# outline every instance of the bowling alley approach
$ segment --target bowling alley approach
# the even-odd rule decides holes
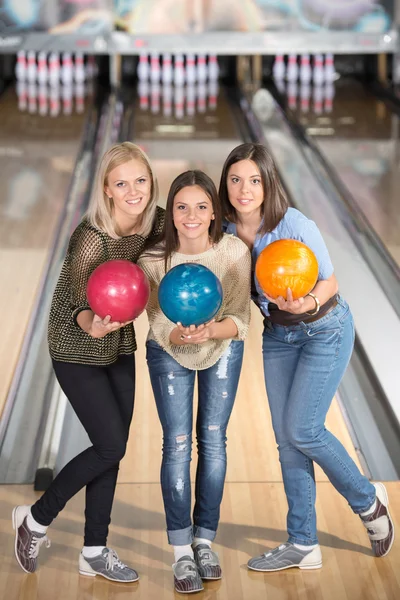
[[[131,595],[140,600],[187,598],[231,600],[397,600],[400,596],[400,124],[400,6],[393,0],[285,0],[53,0],[0,0],[0,295],[3,324],[0,346],[0,596],[12,600],[120,600]]]

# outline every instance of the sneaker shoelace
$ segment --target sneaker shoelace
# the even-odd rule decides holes
[[[51,545],[51,541],[47,536],[37,537],[33,534],[31,541],[30,547],[28,552],[29,558],[37,558],[39,553],[40,548],[45,542],[45,544],[48,549]]]
[[[184,570],[191,574],[189,575],[194,575],[196,574],[196,570],[195,566],[191,563],[187,563],[189,564],[184,565]]]
[[[202,564],[205,566],[207,565],[212,566],[218,566],[219,564],[215,555],[211,550],[206,550],[204,549],[199,552],[200,559]]]
[[[177,573],[177,577],[180,578],[181,576],[191,578],[196,577],[197,573],[197,570],[195,565],[192,561],[186,560],[188,561],[180,561],[177,563],[180,573]]]
[[[107,553],[106,560],[106,569],[109,570],[113,571],[115,566],[121,569],[122,569],[126,568],[126,564],[122,563],[117,554],[114,550],[110,549],[109,548]]]
[[[263,554],[265,557],[269,557],[270,556],[275,555],[284,550],[288,546],[285,544],[283,544],[271,551],[267,552]]]

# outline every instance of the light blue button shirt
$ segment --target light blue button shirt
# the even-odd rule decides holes
[[[254,284],[252,287],[252,297],[265,315],[269,315],[268,306],[269,301],[265,297],[254,274],[255,265],[258,257],[262,250],[272,242],[282,239],[292,239],[300,241],[307,245],[314,253],[317,259],[319,268],[318,280],[326,280],[332,275],[334,270],[326,245],[318,228],[314,222],[306,217],[299,210],[292,208],[288,208],[287,212],[273,231],[262,235],[257,235],[254,244],[252,252],[252,267]],[[236,224],[225,221],[224,226],[224,231],[237,236]]]

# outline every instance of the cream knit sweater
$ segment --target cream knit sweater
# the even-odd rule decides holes
[[[191,262],[199,263],[209,268],[220,280],[223,290],[223,302],[214,320],[219,321],[229,317],[235,322],[238,330],[237,340],[244,340],[247,334],[250,320],[251,257],[247,246],[238,238],[230,234],[224,234],[220,242],[205,252],[194,255],[177,253],[172,254],[170,268],[182,263]],[[150,326],[148,340],[154,340],[181,365],[188,369],[197,370],[207,369],[215,364],[229,346],[231,339],[211,339],[201,344],[174,345],[170,342],[169,335],[176,325],[167,318],[161,310],[158,301],[158,287],[165,273],[163,259],[150,257],[145,255],[139,259],[138,264],[145,272],[150,282],[151,292],[147,310]]]

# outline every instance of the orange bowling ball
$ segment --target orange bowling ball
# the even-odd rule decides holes
[[[269,297],[274,298],[281,296],[286,299],[287,289],[291,289],[294,300],[306,295],[314,288],[318,277],[318,261],[310,248],[301,242],[290,239],[282,239],[269,244],[260,254],[256,263],[255,274],[262,289]]]

